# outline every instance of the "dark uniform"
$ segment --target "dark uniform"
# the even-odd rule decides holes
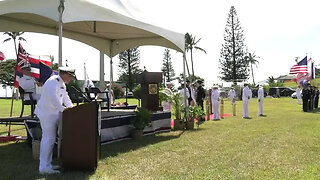
[[[302,96],[303,94],[302,98],[303,102],[303,111],[306,112],[308,111],[309,102],[308,102],[310,95],[309,91],[305,86],[302,91]]]
[[[315,93],[315,106],[313,106],[317,109],[318,108],[319,96],[319,90],[320,89],[316,88]]]
[[[202,110],[204,110],[203,106],[203,102],[206,95],[205,94],[204,88],[200,85],[197,89],[196,101],[199,106],[201,106]]]

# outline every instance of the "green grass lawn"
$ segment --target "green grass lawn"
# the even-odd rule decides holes
[[[101,157],[96,172],[64,172],[60,175],[47,177],[38,175],[38,161],[32,159],[32,150],[24,142],[0,144],[0,179],[78,179],[184,179],[294,179],[320,179],[319,171],[320,167],[320,113],[316,111],[309,113],[302,112],[301,105],[297,105],[295,99],[287,98],[273,99],[267,98],[264,102],[264,113],[268,117],[257,117],[257,98],[249,103],[249,114],[253,119],[242,119],[242,104],[239,100],[237,107],[237,116],[231,116],[219,121],[207,121],[197,129],[190,131],[174,131],[158,134],[154,137],[148,136],[141,141],[127,140],[102,146],[101,151]],[[13,133],[24,133],[24,127],[15,125]],[[225,113],[231,113],[230,101],[225,101]],[[7,112],[2,110],[6,106],[2,99],[0,102],[2,116],[6,116]],[[5,132],[7,128],[5,125],[0,125],[0,132]],[[60,162],[55,158],[55,162]]]

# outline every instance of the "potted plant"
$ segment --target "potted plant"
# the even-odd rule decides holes
[[[183,106],[183,104],[181,102],[182,98],[180,94],[181,93],[175,92],[177,93],[173,93],[169,94],[167,98],[168,100],[171,104],[174,109],[174,113],[175,117],[174,122],[174,130],[182,130],[186,127],[185,126],[183,119],[181,117]]]
[[[42,136],[42,131],[40,126],[36,126],[36,127],[30,129],[30,131],[32,135],[32,147],[33,159],[38,160],[39,160],[40,148],[40,144]]]
[[[150,111],[144,108],[138,108],[138,111],[135,112],[135,116],[136,115],[131,121],[131,123],[134,128],[134,130],[132,132],[132,136],[134,139],[138,139],[138,140],[142,139],[143,135],[143,129],[151,124],[151,120],[150,119],[151,115]]]
[[[194,129],[194,120],[197,119],[198,128],[201,122],[201,118],[204,117],[205,113],[204,112],[200,106],[192,106],[190,107],[185,108],[184,113],[184,114],[186,121],[186,129],[191,130],[189,129]]]

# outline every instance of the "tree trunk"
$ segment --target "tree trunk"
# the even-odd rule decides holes
[[[16,55],[17,58],[18,56],[18,54],[16,44],[16,40],[14,39],[13,38],[14,42],[15,49]]]
[[[188,65],[187,58],[186,61],[185,61],[188,74],[189,77],[190,75],[190,73]]]
[[[250,63],[251,65],[251,69],[253,81],[253,84],[255,87],[255,83],[254,76],[252,63]]]
[[[192,72],[193,77],[194,75],[194,70],[193,57],[192,49],[190,49],[191,60]]]

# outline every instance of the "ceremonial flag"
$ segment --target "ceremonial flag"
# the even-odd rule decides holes
[[[1,61],[5,59],[6,58],[4,54],[0,51],[0,59]]]
[[[15,69],[15,76],[14,85],[15,87],[19,87],[18,78],[23,76],[23,72],[22,74],[21,66],[25,65],[26,64],[30,64],[31,66],[31,76],[35,78],[39,82],[43,83],[49,78],[48,74],[52,75],[52,71],[50,67],[51,61],[49,57],[50,56],[36,56],[28,54],[19,42],[17,61],[17,63]],[[42,78],[40,77],[43,72],[44,76]]]
[[[290,73],[288,74],[294,75],[300,73],[308,73],[307,64],[307,56],[295,65],[290,68]]]
[[[308,73],[308,80],[314,79],[315,77],[315,72],[314,61],[311,60],[311,58],[307,61]]]

